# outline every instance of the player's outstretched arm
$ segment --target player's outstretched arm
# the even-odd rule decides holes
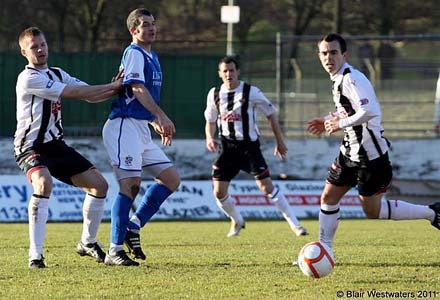
[[[102,85],[72,85],[66,86],[60,96],[67,99],[84,99],[88,102],[95,103],[104,101],[108,99],[112,96],[118,93],[122,86],[122,80],[118,80],[111,83]]]

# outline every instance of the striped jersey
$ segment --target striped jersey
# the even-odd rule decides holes
[[[37,69],[28,66],[20,73],[17,79],[16,89],[17,103],[16,113],[17,125],[14,141],[14,150],[16,155],[18,155],[27,149],[55,140],[63,140],[63,133],[61,107],[62,102],[60,96],[66,86],[78,85],[87,85],[87,84],[71,76],[60,68]]]
[[[383,136],[383,129],[381,125],[381,112],[380,105],[370,82],[364,75],[346,62],[337,73],[330,76],[333,83],[333,98],[337,111],[341,117],[338,125],[343,129],[345,134],[340,149],[342,153],[353,161],[359,162],[363,162],[375,159],[384,154],[388,151],[388,142]]]
[[[204,114],[206,122],[217,122],[219,136],[231,140],[245,140],[256,141],[259,136],[259,131],[257,125],[257,109],[261,111],[267,117],[276,112],[275,107],[257,87],[249,85],[240,80],[238,87],[232,90],[228,90],[223,83],[220,88],[212,87],[207,96],[207,105]]]
[[[138,101],[134,95],[130,83],[143,83],[155,102],[159,105],[162,82],[162,72],[158,57],[154,51],[148,52],[143,49],[134,43],[131,43],[125,50],[121,61],[120,70],[124,70],[123,86],[123,90],[112,103],[109,119],[122,118],[132,118],[144,120],[154,120],[155,116],[150,112]]]

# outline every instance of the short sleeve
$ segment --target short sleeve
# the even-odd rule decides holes
[[[276,112],[276,109],[269,99],[268,99],[260,89],[254,86],[251,86],[250,94],[249,98],[258,109],[261,110],[263,114],[267,117],[271,115]]]
[[[214,98],[214,92],[215,88],[213,87],[208,93],[206,102],[207,102],[206,108],[204,113],[205,119],[208,122],[216,122],[218,117],[218,110],[215,103]]]
[[[18,79],[17,86],[21,86],[25,93],[35,95],[41,98],[53,101],[58,101],[62,92],[67,85],[64,83],[55,81],[47,77],[43,74],[37,71],[32,71],[29,73],[23,73]]]
[[[123,84],[126,85],[137,82],[138,83],[145,83],[144,70],[144,65],[145,63],[143,54],[139,50],[133,49],[129,49],[126,53],[124,59],[124,75]]]

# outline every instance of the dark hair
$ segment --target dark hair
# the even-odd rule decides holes
[[[220,66],[220,64],[225,63],[225,64],[234,63],[235,66],[237,70],[239,69],[239,65],[236,59],[234,58],[236,57],[230,56],[226,56],[222,58],[221,58],[218,63],[218,66]]]
[[[136,27],[140,24],[139,19],[139,17],[143,15],[148,16],[152,16],[151,12],[144,8],[138,8],[134,10],[128,15],[128,16],[126,21],[128,30],[130,31],[131,28]]]
[[[23,48],[24,48],[23,41],[26,37],[33,37],[43,35],[44,37],[44,34],[39,28],[35,27],[29,27],[22,31],[20,35],[19,34],[19,39],[18,39],[20,47]]]
[[[335,33],[331,33],[324,36],[319,40],[318,44],[318,48],[319,48],[320,43],[324,41],[329,42],[336,41],[339,43],[341,51],[342,54],[346,52],[347,50],[347,45],[345,39],[340,35]]]

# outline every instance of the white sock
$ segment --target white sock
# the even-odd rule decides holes
[[[109,253],[114,255],[115,254],[121,250],[125,249],[124,248],[123,245],[118,245],[111,243],[110,244],[108,252],[109,252]]]
[[[83,205],[83,229],[81,239],[82,243],[87,244],[96,243],[96,238],[98,230],[100,224],[102,219],[105,201],[105,198],[98,198],[93,196],[87,193]]]
[[[216,202],[219,208],[232,220],[236,223],[241,223],[244,221],[243,218],[236,208],[234,200],[228,195],[227,195],[222,199],[217,199],[216,197]]]
[[[30,247],[29,250],[29,260],[40,259],[43,253],[43,245],[45,237],[46,229],[46,225],[48,217],[48,204],[49,198],[33,195],[30,200],[28,206],[29,228]]]
[[[294,213],[292,208],[291,208],[284,195],[278,188],[275,188],[269,196],[269,200],[273,203],[282,214],[283,216],[286,220],[291,228],[293,229],[300,226],[300,223]]]
[[[421,205],[412,204],[404,201],[398,200],[389,200],[381,199],[381,206],[379,215],[379,219],[405,220],[416,219],[426,219],[432,222],[435,216],[434,211],[427,206]]]
[[[340,219],[340,215],[339,204],[335,205],[331,205],[321,204],[321,209],[319,213],[319,241],[327,245],[332,249],[334,239],[339,223]]]
[[[141,227],[141,223],[139,219],[136,215],[137,214],[133,214],[131,218],[130,217],[130,222],[131,222],[135,224],[140,228]],[[131,232],[139,234],[140,232],[140,230],[134,229],[128,229],[127,227],[127,230],[131,231]]]

